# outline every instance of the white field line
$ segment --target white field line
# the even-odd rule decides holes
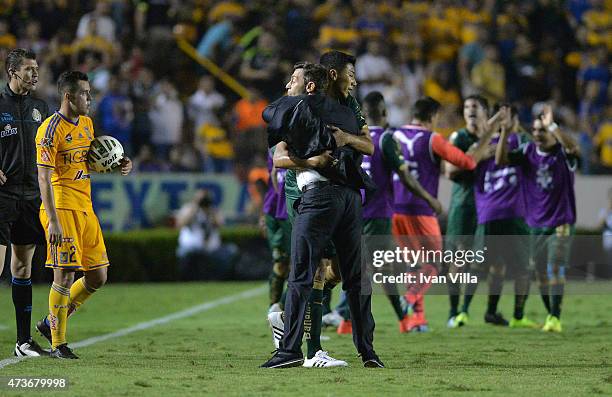
[[[86,347],[101,342],[120,337],[139,331],[144,330],[168,323],[176,320],[192,316],[199,313],[203,312],[244,299],[260,295],[267,290],[267,286],[257,287],[243,292],[200,304],[172,314],[148,321],[136,324],[136,325],[113,332],[93,337],[71,344],[71,348],[77,348]],[[30,357],[12,357],[0,361],[0,369],[19,362]]]

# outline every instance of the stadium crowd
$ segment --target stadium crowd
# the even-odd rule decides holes
[[[321,52],[331,48],[344,50],[356,55],[357,98],[362,99],[369,91],[380,90],[388,101],[390,125],[400,126],[410,120],[409,105],[422,95],[429,95],[444,105],[438,131],[447,135],[461,125],[461,98],[477,92],[493,102],[508,101],[518,107],[521,122],[526,126],[541,110],[544,102],[551,102],[558,113],[555,119],[580,142],[581,173],[612,173],[612,116],[609,54],[612,47],[612,2],[608,0],[528,1],[474,0],[399,1],[327,0],[237,1],[187,0],[126,1],[16,0],[2,2],[0,9],[0,60],[15,46],[34,49],[41,68],[38,95],[54,108],[58,107],[55,84],[60,72],[71,67],[87,73],[92,81],[97,130],[118,138],[136,161],[135,171],[236,172],[244,180],[250,167],[262,165],[259,153],[265,154],[265,125],[260,116],[265,105],[283,94],[283,87],[295,61],[316,60]],[[241,98],[182,52],[176,45],[176,36],[184,38],[248,89],[250,98]]]

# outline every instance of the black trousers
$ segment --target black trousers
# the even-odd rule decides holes
[[[343,288],[346,292],[353,325],[353,340],[358,352],[366,357],[373,353],[373,334],[375,325],[371,310],[371,287],[369,283],[362,284],[362,266],[361,247],[362,213],[361,195],[348,187],[337,185],[325,185],[306,191],[302,196],[299,202],[292,230],[291,247],[291,262],[285,306],[285,323],[284,336],[281,342],[281,350],[301,354],[301,346],[304,329],[303,324],[307,302],[313,286],[314,275],[321,259],[324,250],[330,239],[334,242],[338,255]]]

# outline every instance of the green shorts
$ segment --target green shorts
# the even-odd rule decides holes
[[[392,232],[391,224],[391,220],[388,218],[377,218],[373,219],[364,219],[362,229],[362,235],[366,235],[370,236],[372,235],[391,236]]]
[[[288,217],[288,221],[290,222],[290,225],[293,225],[296,214],[296,210],[294,208],[294,203],[299,199],[293,199],[286,195],[286,205]],[[331,239],[329,243],[324,250],[323,254],[323,258],[327,258],[329,259],[333,258],[337,255],[335,247]],[[288,240],[291,241],[291,239]]]
[[[555,227],[531,228],[530,233],[530,265],[539,272],[545,272],[548,264],[567,266],[569,262],[573,237],[575,233],[575,225],[566,224]]]
[[[496,220],[484,223],[477,226],[474,238],[474,250],[484,250],[485,261],[483,264],[491,266],[504,266],[509,267],[517,271],[525,271],[529,266],[529,229],[522,218],[509,218],[511,219]]]
[[[268,243],[272,252],[274,262],[287,262],[290,255],[291,243],[291,223],[287,220],[278,219],[270,215],[266,214],[265,219]]]

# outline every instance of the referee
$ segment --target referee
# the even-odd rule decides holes
[[[15,309],[17,336],[17,341],[14,352],[15,356],[36,356],[49,355],[31,337],[32,288],[31,283],[31,268],[35,245],[45,245],[45,235],[39,220],[39,211],[41,202],[37,179],[36,152],[35,138],[37,130],[43,120],[48,117],[48,106],[44,101],[32,97],[31,92],[35,90],[38,82],[38,66],[35,54],[31,51],[24,49],[14,49],[9,52],[5,61],[5,69],[8,76],[8,84],[0,94],[0,274],[3,269],[7,248],[10,242],[12,248],[11,263],[12,285],[12,297]]]

